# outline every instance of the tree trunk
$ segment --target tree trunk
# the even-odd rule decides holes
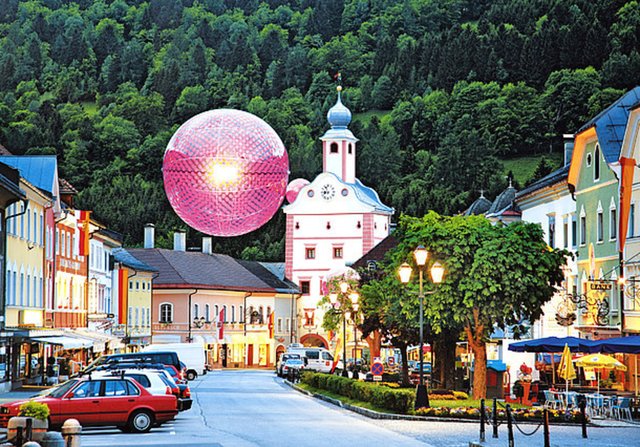
[[[455,385],[455,365],[456,345],[459,335],[459,331],[445,331],[435,336],[433,347],[433,375],[435,388],[450,389],[454,389]]]
[[[370,333],[365,339],[368,345],[370,352],[370,366],[371,366],[375,357],[380,357],[381,349],[381,335],[379,330],[375,330]]]
[[[473,399],[481,399],[486,397],[486,384],[487,364],[486,345],[484,339],[484,325],[479,323],[479,310],[474,308],[474,323],[473,328],[470,323],[465,326],[465,335],[474,355],[473,390]]]
[[[409,375],[407,345],[403,344],[400,348],[401,353],[402,365],[401,376],[401,380],[402,386],[410,386]]]

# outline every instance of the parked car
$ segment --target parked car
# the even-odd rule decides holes
[[[430,374],[432,369],[431,364],[430,362],[422,362],[422,367],[424,375],[425,374]],[[415,364],[412,369],[411,372],[419,373],[420,371],[420,362],[415,362]]]
[[[282,377],[283,375],[283,371],[284,363],[289,359],[295,358],[296,359],[302,359],[300,354],[296,353],[283,353],[280,357],[280,358],[276,364],[276,372],[278,376]]]
[[[303,360],[299,358],[289,358],[284,362],[282,370],[282,374],[283,376],[287,376],[289,372],[290,369],[295,369],[299,371],[305,369],[305,365]]]
[[[153,394],[174,394],[178,399],[178,411],[184,411],[189,410],[192,406],[192,401],[189,386],[185,383],[176,383],[167,370],[165,365],[149,363],[136,363],[132,364],[124,363],[106,364],[100,366],[90,374],[115,375],[123,375],[135,379],[150,392]]]
[[[50,412],[49,420],[51,428],[59,428],[69,418],[76,418],[83,427],[90,426],[116,426],[122,430],[140,433],[147,432],[155,425],[159,425],[175,418],[177,414],[177,398],[173,395],[154,395],[150,393],[134,379],[119,376],[97,377],[86,376],[71,379],[56,388],[49,394],[31,399],[48,405]],[[28,399],[0,405],[0,427],[6,428],[10,418],[18,415],[19,406],[28,401]]]
[[[178,371],[182,371],[181,363],[177,353],[173,351],[163,351],[161,352],[151,352],[129,353],[112,354],[99,357],[81,371],[81,374],[85,374],[94,370],[101,365],[107,364],[130,363],[160,363],[164,365],[173,365]]]

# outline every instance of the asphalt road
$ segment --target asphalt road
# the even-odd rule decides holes
[[[270,371],[258,370],[227,370],[211,372],[191,383],[194,405],[190,411],[180,413],[176,420],[145,434],[125,434],[116,429],[100,428],[84,428],[81,447],[158,447],[163,446],[200,447],[204,446],[245,447],[290,447],[311,446],[326,447],[428,446],[467,447],[470,441],[478,441],[478,424],[428,421],[376,420],[367,418],[297,392],[286,385]],[[575,426],[551,426],[551,446],[597,447],[640,446],[640,425],[628,427],[589,427],[589,438],[585,440],[580,437],[580,428]],[[543,446],[542,429],[533,436],[526,437],[516,430],[515,446]],[[499,440],[491,440],[491,429],[487,426],[487,446],[507,446],[506,427],[501,426]],[[536,426],[522,426],[524,431],[532,431]],[[6,401],[5,396],[1,396],[0,401]]]

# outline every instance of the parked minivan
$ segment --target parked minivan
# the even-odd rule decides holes
[[[200,374],[206,374],[207,372],[205,348],[203,343],[166,343],[162,344],[151,344],[143,348],[142,354],[149,354],[157,352],[172,351],[176,352],[181,360],[186,366],[186,375],[188,380],[194,380]]]
[[[289,346],[286,353],[297,353],[301,355],[305,364],[305,370],[312,370],[320,372],[330,373],[333,369],[333,356],[327,349],[318,347],[307,347]]]

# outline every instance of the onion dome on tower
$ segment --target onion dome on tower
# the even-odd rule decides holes
[[[329,123],[333,129],[346,129],[349,124],[350,124],[352,117],[351,111],[341,102],[341,93],[342,87],[338,85],[337,89],[338,93],[337,103],[327,112],[327,119]]]
[[[336,103],[327,113],[327,119],[331,127],[321,138],[323,145],[323,172],[330,172],[334,174],[343,181],[347,183],[354,183],[356,179],[356,157],[355,155],[357,139],[347,127],[351,121],[352,117],[352,112],[341,102],[341,95],[342,87],[338,85],[337,89],[338,95]]]

